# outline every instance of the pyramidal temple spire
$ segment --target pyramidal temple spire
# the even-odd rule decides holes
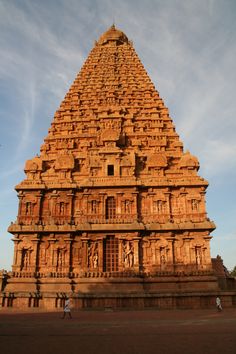
[[[142,155],[151,145],[153,153],[158,152],[163,155],[164,150],[172,149],[182,152],[182,144],[177,135],[168,111],[150,79],[133,47],[124,33],[112,26],[102,34],[97,43],[90,53],[81,70],[74,81],[56,113],[49,133],[41,150],[41,155],[52,162],[51,151],[55,156],[55,144],[58,152],[69,151],[74,154],[74,145],[78,151],[84,150],[87,145],[87,153],[91,146],[99,148],[103,144],[102,139],[106,135],[108,125],[117,135],[116,148],[124,150],[133,148]],[[68,144],[64,143],[66,133],[68,137]],[[119,144],[123,140],[123,145]],[[83,134],[87,130],[87,134]]]
[[[25,168],[26,178],[16,188],[19,198],[18,220],[10,225],[9,230],[14,236],[14,259],[11,277],[7,284],[5,293],[10,295],[11,305],[16,299],[18,307],[25,304],[50,308],[60,306],[65,295],[72,294],[75,308],[87,303],[80,298],[93,294],[88,301],[91,306],[106,303],[110,293],[114,293],[113,306],[132,304],[139,306],[144,301],[147,307],[166,303],[161,297],[165,292],[173,305],[176,293],[179,297],[184,289],[184,295],[178,303],[192,303],[193,292],[217,290],[216,278],[212,274],[210,251],[210,234],[216,225],[206,216],[205,193],[208,183],[198,175],[199,161],[189,152],[185,152],[167,108],[149,77],[127,35],[112,25],[98,40],[54,115],[51,125],[40,151],[40,155],[26,161]],[[137,298],[132,297],[135,292],[139,294]],[[148,298],[146,289],[151,289]]]

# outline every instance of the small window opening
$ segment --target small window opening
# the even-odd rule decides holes
[[[109,176],[114,176],[114,165],[108,165],[108,171],[107,169],[108,175]]]

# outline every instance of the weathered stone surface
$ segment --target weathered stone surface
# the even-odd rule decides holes
[[[101,291],[101,286],[107,291],[140,291],[143,287],[143,278],[147,277],[150,289],[165,291],[179,291],[176,279],[183,284],[184,290],[203,290],[207,283],[212,290],[218,288],[212,279],[212,269],[210,251],[210,234],[216,225],[206,217],[205,192],[209,183],[198,175],[199,163],[196,157],[185,151],[167,109],[146,72],[131,43],[124,33],[113,26],[103,34],[95,45],[65,97],[55,115],[39,156],[27,161],[25,167],[26,179],[16,186],[19,198],[19,210],[16,222],[8,228],[14,236],[14,257],[11,280],[6,288],[10,291],[40,292],[43,298],[46,293],[91,292]],[[122,281],[108,282],[113,277],[119,277]],[[189,277],[188,283],[184,283],[183,277]],[[132,281],[134,277],[138,280],[134,286]],[[158,278],[153,284],[150,277]]]

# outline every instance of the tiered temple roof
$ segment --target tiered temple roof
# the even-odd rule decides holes
[[[61,183],[67,183],[70,174],[70,181],[80,185],[85,185],[93,181],[98,181],[98,177],[106,177],[103,167],[106,156],[116,156],[116,161],[120,166],[120,170],[116,170],[115,176],[119,179],[118,184],[126,183],[128,174],[128,178],[132,183],[159,184],[167,184],[178,183],[184,185],[194,183],[206,186],[207,182],[196,175],[199,165],[198,160],[188,152],[183,153],[183,145],[176,132],[168,111],[138,57],[133,46],[124,33],[112,26],[109,30],[102,35],[92,50],[61,104],[55,115],[48,134],[42,147],[40,156],[26,162],[25,170],[28,178],[16,188],[26,188],[35,183],[50,187],[59,179]],[[60,173],[61,169],[67,169],[68,173],[64,175],[64,179]]]

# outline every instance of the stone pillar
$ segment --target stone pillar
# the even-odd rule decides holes
[[[103,250],[103,238],[99,239],[97,239],[98,245],[98,270],[99,272],[103,272],[103,253],[104,255]]]
[[[84,215],[88,215],[89,212],[88,207],[88,200],[89,194],[85,193],[83,195],[83,199],[82,206],[84,210]]]
[[[34,208],[34,217],[35,223],[38,223],[40,219],[41,204],[42,194],[43,193],[39,192],[35,195],[37,200],[35,207]]]
[[[124,266],[124,257],[123,252],[124,254],[123,245],[123,239],[119,239],[118,242],[119,242],[118,245],[118,267],[119,271],[123,271],[125,267]]]
[[[184,241],[185,255],[185,264],[188,264],[188,266],[191,262],[190,247],[190,238],[188,237],[184,237]]]
[[[174,263],[174,259],[173,255],[174,251],[173,246],[174,248],[174,243],[172,238],[167,238],[168,244],[169,253],[168,254],[168,263],[171,265],[175,264]]]
[[[24,196],[22,191],[21,190],[18,194],[19,201],[18,212],[18,216],[19,218],[22,214],[22,204],[23,198]]]
[[[33,251],[32,253],[32,257],[30,261],[30,269],[35,272],[38,270],[38,266],[39,266],[38,262],[39,246],[39,239],[38,234],[34,234],[36,235],[33,235],[32,239],[31,239]]]
[[[173,204],[174,198],[172,193],[170,191],[169,196],[169,205],[170,219],[173,219],[174,217],[173,213],[174,209]]]
[[[100,210],[102,219],[105,219],[105,195],[107,194],[103,193],[99,193],[101,200],[101,206]]]
[[[64,266],[64,268],[66,272],[70,272],[71,270],[71,266],[72,262],[71,261],[72,257],[71,252],[71,244],[72,240],[70,239],[70,235],[69,233],[65,239],[66,248],[66,252],[67,250],[66,254]]]
[[[17,238],[15,238],[13,239],[14,243],[14,251],[13,264],[12,269],[13,271],[17,271],[19,270],[18,267],[19,252],[18,249],[19,239]],[[19,237],[17,236],[19,235],[15,236],[15,237]]]
[[[53,191],[49,198],[49,216],[50,214],[51,223],[54,223],[54,218],[56,214],[56,201],[58,197],[58,193],[55,191]]]
[[[119,214],[117,215],[122,214],[122,204],[121,206],[122,201],[122,197],[123,193],[122,192],[118,192],[116,193],[117,197],[117,206],[116,213]]]
[[[47,269],[47,271],[51,271],[55,272],[56,268],[55,251],[55,239],[48,239],[50,245],[49,248],[49,253],[48,258],[50,263],[49,264],[49,269]],[[49,236],[52,237],[52,234]]]
[[[206,246],[205,253],[205,264],[209,266],[210,266],[211,269],[212,265],[210,250],[210,241],[212,237],[208,235],[209,236],[205,236],[204,238]]]
[[[134,257],[134,262],[133,267],[136,272],[139,272],[140,268],[139,259],[139,247],[140,237],[136,237],[138,238],[133,239],[133,243]]]
[[[137,221],[138,217],[138,192],[133,192],[132,195],[133,195],[134,203],[132,203],[132,213],[131,211],[132,215],[134,215]]]
[[[82,260],[81,265],[82,263],[82,268],[84,271],[88,271],[88,241],[89,241],[87,237],[87,235],[83,235],[81,239],[82,241]]]
[[[167,204],[166,209],[166,213],[168,221],[169,220],[171,219],[171,212],[172,214],[171,209],[171,205],[170,196],[170,192],[166,193],[165,192]]]
[[[157,261],[156,260],[156,239],[150,239],[151,243],[151,250],[152,260],[152,264],[150,264],[151,267],[156,265]]]
[[[149,217],[151,213],[152,217],[154,213],[154,199],[155,193],[151,192],[149,192],[148,195],[149,198],[147,199],[149,199],[150,209],[149,208],[150,212]]]
[[[23,250],[19,249],[18,244],[17,242],[16,257],[16,262],[15,267],[17,268],[13,270],[20,271],[22,260],[22,251]]]
[[[68,201],[69,201],[68,206],[67,214],[66,216],[68,221],[71,223],[73,219],[74,212],[73,208],[74,204],[74,194],[72,190],[71,192],[67,194],[68,198],[69,198]]]

